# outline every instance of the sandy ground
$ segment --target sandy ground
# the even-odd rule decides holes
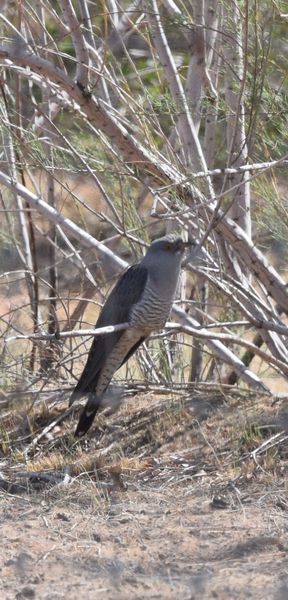
[[[1,597],[7,599],[37,598],[53,600],[64,598],[106,598],[110,600],[117,598],[181,598],[189,600],[198,598],[241,599],[284,599],[288,597],[287,516],[281,509],[262,502],[234,508],[212,508],[209,491],[204,483],[191,481],[184,486],[169,486],[166,490],[142,483],[137,491],[113,492],[106,501],[96,498],[93,507],[92,489],[90,506],[82,506],[79,494],[77,502],[73,501],[73,491],[69,490],[69,497],[46,498],[3,498],[1,505]]]
[[[176,405],[174,400],[162,410],[163,401],[144,394],[106,420],[100,439],[96,429],[91,432],[87,451],[87,442],[83,441],[83,456],[95,457],[100,447],[108,447],[121,425],[123,435],[117,451],[121,474],[118,479],[108,468],[105,478],[97,469],[91,474],[80,472],[67,487],[54,485],[23,493],[1,492],[1,529],[0,562],[1,599],[7,600],[27,598],[85,600],[104,597],[108,600],[153,598],[193,600],[243,598],[285,600],[288,596],[287,445],[276,446],[253,466],[247,452],[247,445],[242,449],[243,431],[249,431],[249,417],[262,414],[261,401],[250,410],[235,405],[235,401],[221,403],[217,397],[211,411],[198,412],[204,402],[203,396]],[[62,443],[74,423],[66,422],[58,432]],[[41,453],[50,457],[51,449],[43,445]],[[259,447],[263,441],[249,439],[249,443]],[[236,467],[236,451],[243,455]],[[240,424],[239,414],[247,412]]]

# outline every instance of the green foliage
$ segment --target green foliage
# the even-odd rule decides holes
[[[253,185],[254,192],[257,200],[257,205],[254,211],[254,218],[260,231],[264,234],[266,241],[273,240],[284,243],[283,252],[288,242],[288,207],[285,199],[280,192],[274,178],[270,174],[256,179]],[[288,168],[281,171],[283,183],[288,176]],[[285,177],[286,170],[286,178]]]
[[[255,154],[265,153],[266,157],[278,158],[285,152],[288,120],[287,117],[288,81],[287,75],[288,63],[287,57],[283,51],[286,43],[287,28],[283,27],[284,23],[279,20],[276,4],[264,3],[261,7],[253,3],[250,10],[249,53],[247,67],[246,104],[249,142],[250,148],[254,148]]]
[[[164,94],[152,93],[148,93],[147,96],[155,112],[159,114],[174,114],[178,111],[175,103],[170,93],[167,90]]]
[[[239,439],[240,445],[246,449],[251,450],[261,442],[262,437],[262,433],[260,427],[255,423],[247,423],[246,427],[243,431],[239,433]]]

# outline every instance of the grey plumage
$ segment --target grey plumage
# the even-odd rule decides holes
[[[116,370],[122,366],[152,331],[162,329],[170,313],[178,281],[184,249],[190,243],[184,243],[180,238],[170,234],[153,242],[142,260],[128,269],[120,278],[108,297],[101,311],[96,324],[96,328],[127,322],[131,323],[128,329],[94,337],[83,372],[70,398],[70,406],[77,397],[88,396],[88,400],[81,414],[75,434],[78,438],[85,434],[90,427],[101,404],[102,398]]]

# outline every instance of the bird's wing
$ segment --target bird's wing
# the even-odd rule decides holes
[[[96,327],[102,327],[127,322],[133,307],[141,298],[147,279],[148,273],[147,269],[139,264],[130,267],[120,278],[108,297],[103,307],[96,323]],[[90,392],[94,392],[99,376],[104,365],[115,345],[124,333],[124,330],[102,335],[95,337],[92,344],[88,355],[87,362],[80,378],[72,394],[69,405],[71,405],[75,398]]]

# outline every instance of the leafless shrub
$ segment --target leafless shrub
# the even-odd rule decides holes
[[[287,378],[287,325],[288,294],[285,282],[256,246],[250,199],[254,183],[264,177],[274,181],[274,173],[287,162],[279,139],[276,152],[268,146],[269,127],[263,127],[263,143],[255,142],[264,115],[267,88],[271,89],[270,67],[277,24],[276,6],[267,3],[264,26],[259,24],[255,5],[215,1],[184,3],[139,2],[115,4],[115,13],[108,2],[100,15],[96,3],[64,1],[57,3],[48,1],[8,3],[1,17],[1,122],[2,144],[0,177],[2,224],[1,320],[3,389],[33,389],[38,391],[58,380],[57,386],[70,387],[87,348],[85,330],[91,328],[104,297],[119,271],[138,257],[150,239],[173,227],[195,239],[196,249],[186,262],[186,274],[172,316],[180,325],[175,339],[175,324],[167,325],[166,337],[178,345],[176,354],[171,345],[153,339],[139,354],[138,364],[132,363],[123,376],[167,383],[173,370],[172,380],[199,379],[234,383],[241,380],[253,388],[264,389],[260,374],[249,368],[253,357],[257,355],[262,363]],[[80,321],[83,332],[80,344],[75,331]],[[282,86],[279,67],[278,84]]]

